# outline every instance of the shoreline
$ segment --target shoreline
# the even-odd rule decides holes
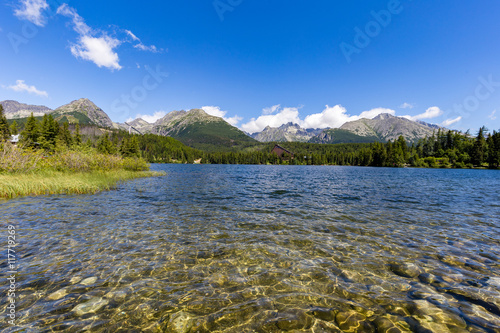
[[[34,196],[58,194],[93,194],[102,191],[114,189],[120,183],[124,181],[141,178],[164,176],[165,172],[146,171],[111,170],[110,171],[68,172],[45,171],[28,174],[0,174],[0,200],[4,200],[28,196]]]

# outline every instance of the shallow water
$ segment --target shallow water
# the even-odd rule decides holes
[[[0,204],[0,219],[16,227],[18,264],[15,327],[2,320],[0,326],[4,331],[179,332],[376,332],[500,332],[500,172],[481,170],[402,169],[303,166],[153,165],[153,169],[167,171],[164,177],[134,180],[121,185],[115,190],[94,195],[37,197],[12,200]],[[2,291],[6,289],[7,261],[1,261]],[[2,293],[2,319],[6,316],[7,293]],[[2,238],[8,239],[5,225]],[[1,254],[7,258],[5,245]]]

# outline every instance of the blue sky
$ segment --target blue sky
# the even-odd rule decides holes
[[[491,130],[500,128],[500,20],[500,1],[482,0],[474,2],[444,0],[440,1],[395,0],[385,1],[319,1],[199,0],[132,2],[114,1],[10,0],[0,3],[0,100],[10,99],[55,108],[79,98],[89,98],[106,112],[112,120],[120,122],[140,116],[151,122],[170,111],[203,107],[207,112],[224,118],[245,131],[253,132],[292,121],[306,127],[338,127],[345,122],[386,112],[462,130],[475,131],[484,124]]]

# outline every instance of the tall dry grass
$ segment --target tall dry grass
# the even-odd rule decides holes
[[[81,148],[77,150],[62,149],[52,153],[48,153],[41,150],[25,149],[6,143],[0,146],[0,198],[11,198],[19,196],[67,193],[65,194],[91,193],[112,188],[120,181],[135,178],[163,175],[163,173],[149,172],[149,165],[144,160],[136,158],[124,158],[114,155],[101,154],[90,148]]]

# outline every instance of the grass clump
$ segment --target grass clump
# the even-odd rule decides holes
[[[126,157],[101,153],[93,148],[85,147],[70,149],[65,148],[50,152],[42,150],[24,149],[12,145],[5,142],[0,148],[0,198],[12,198],[20,196],[52,194],[71,194],[92,193],[113,188],[121,181],[136,178],[163,175],[162,173],[148,171],[150,166],[143,159],[135,157]]]

